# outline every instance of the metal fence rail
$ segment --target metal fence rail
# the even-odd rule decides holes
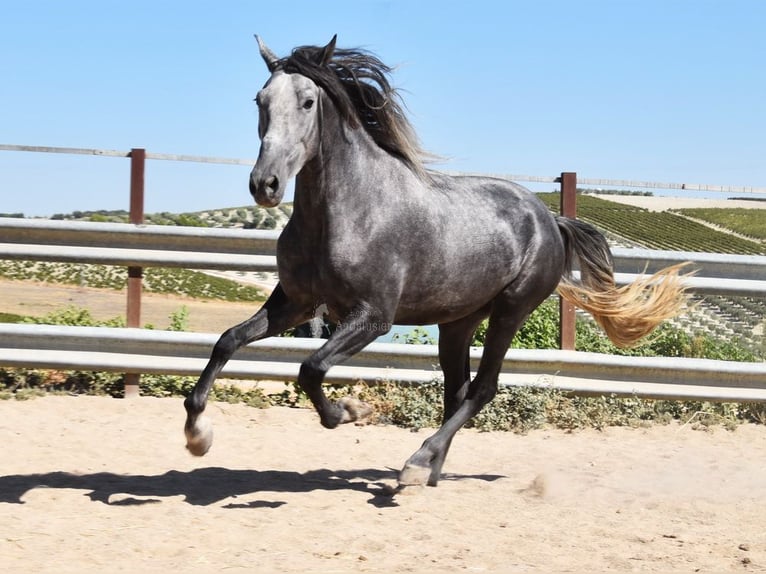
[[[276,247],[279,231],[180,227],[13,218],[0,218],[0,258],[26,260],[73,262],[142,267],[176,267],[221,270],[276,271]],[[645,270],[651,272],[672,264],[689,261],[698,274],[687,281],[690,289],[699,293],[753,296],[766,295],[766,256],[740,255],[614,248],[614,255],[617,283],[627,284]]]
[[[500,378],[500,384],[549,386],[585,394],[608,394],[662,398],[692,398],[710,400],[766,401],[766,363],[743,363],[697,359],[654,357],[628,357],[570,351],[510,349],[506,354]],[[0,324],[0,365],[8,366],[138,373],[156,373],[197,376],[204,366],[218,335],[137,329],[8,324]],[[332,367],[327,376],[327,382],[351,382],[361,380],[371,383],[383,380],[420,383],[438,378],[438,347],[431,345],[407,345],[391,343],[373,343],[342,365]],[[301,361],[322,344],[322,340],[281,338],[276,337],[259,341],[240,350],[224,369],[222,377],[295,381]],[[475,371],[481,356],[481,348],[472,348],[471,365]]]
[[[583,185],[593,185],[603,187],[624,187],[654,189],[670,189],[690,191],[700,191],[726,193],[766,194],[766,187],[719,185],[711,184],[643,181],[618,179],[586,178],[581,177],[578,182]],[[0,144],[0,151],[21,152],[35,152],[127,158],[131,156],[131,151],[46,146],[36,146],[12,144]],[[144,158],[159,160],[251,166],[255,164],[255,158],[227,158],[179,154],[147,152]],[[484,176],[488,175],[520,182],[555,183],[559,181],[558,176],[542,176],[519,174],[489,174],[483,173],[478,175]],[[464,175],[472,175],[471,173],[446,171],[445,173]]]
[[[267,271],[276,271],[276,243],[280,231],[183,227],[14,218],[0,218],[0,258],[22,260],[80,263],[94,263],[110,265],[145,267],[179,267],[201,269]]]
[[[148,266],[272,271],[276,268],[275,251],[279,232],[0,218],[0,259],[83,262],[144,267]],[[692,359],[624,357],[560,350],[508,351],[501,376],[501,384],[546,384],[580,393],[634,395],[652,397],[755,401],[766,401],[766,363],[741,363]],[[129,373],[164,373],[195,376],[201,371],[218,336],[213,334],[176,333],[146,330],[0,324],[0,366],[111,371]],[[705,293],[766,296],[766,257],[628,249],[614,249],[618,283],[630,281],[640,272],[690,260],[699,275],[688,280],[690,289]],[[382,344],[372,344],[346,364],[331,368],[328,381],[374,380],[425,381],[435,378],[438,355],[435,347]],[[225,369],[224,376],[260,379],[295,380],[300,363],[322,341],[275,338],[256,343],[240,351]],[[474,369],[482,351],[474,349],[471,356]]]

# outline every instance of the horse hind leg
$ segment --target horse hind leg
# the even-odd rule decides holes
[[[471,382],[469,350],[475,330],[487,314],[488,309],[482,309],[474,314],[454,322],[439,325],[439,359],[444,378],[444,411],[442,423],[445,424],[454,415],[465,400]],[[440,477],[442,468],[451,444],[451,437],[439,450],[437,448],[427,466],[406,465],[399,478],[399,483],[436,485]]]
[[[436,433],[424,441],[421,447],[408,459],[399,475],[399,487],[421,485],[436,486],[440,477],[442,466],[451,443],[457,431],[495,397],[497,390],[497,383],[504,356],[514,336],[529,314],[539,303],[535,297],[534,303],[527,301],[526,305],[512,305],[504,299],[502,294],[494,302],[482,356],[476,376],[470,383],[463,400],[454,402],[455,409],[447,419],[448,411],[445,411],[445,421]],[[445,370],[445,392],[447,388],[447,374]]]

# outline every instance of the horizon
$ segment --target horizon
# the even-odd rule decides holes
[[[711,197],[696,195],[694,191],[680,195],[658,195],[652,190],[643,191],[619,189],[607,189],[581,188],[577,187],[577,194],[592,195],[606,200],[621,203],[620,198],[636,198],[640,203],[642,199],[650,203],[654,200],[671,204],[676,200],[680,205],[658,209],[661,211],[674,208],[681,208],[684,203],[697,203],[701,206],[720,209],[732,208],[755,209],[766,209],[766,197],[755,197],[741,196],[723,197],[719,195]],[[93,215],[112,216],[129,216],[129,208],[110,209],[74,209],[70,211],[43,215],[29,215],[22,212],[0,212],[0,218],[60,219],[92,217]],[[260,206],[253,202],[245,204],[208,207],[193,211],[170,212],[166,211],[152,212],[144,212],[145,217],[159,216],[166,213],[172,215],[195,215],[227,210],[257,209],[264,210],[279,210],[283,206],[293,206],[293,199],[289,201],[283,201],[277,206],[268,208]],[[557,189],[532,192],[536,194],[547,193],[560,193]],[[631,205],[641,206],[631,201],[622,201]],[[715,192],[698,192],[702,194]]]
[[[395,68],[392,77],[424,148],[450,160],[437,166],[448,171],[556,176],[570,170],[580,177],[766,188],[766,105],[766,79],[761,62],[766,46],[761,24],[766,18],[766,3],[755,0],[663,0],[499,2],[480,0],[470,3],[338,0],[317,4],[302,0],[282,5],[226,0],[216,3],[136,0],[130,7],[96,0],[33,0],[8,6],[0,23],[4,78],[10,78],[0,97],[5,114],[0,144],[116,149],[143,148],[150,152],[238,158],[257,157],[257,112],[251,99],[268,77],[252,34],[258,33],[280,57],[299,44],[324,44],[337,32],[339,47],[364,47]],[[0,151],[0,211],[37,215],[128,206],[128,161],[112,158]],[[195,212],[214,202],[234,205],[248,203],[247,166],[200,165],[160,161],[146,165],[146,212]]]

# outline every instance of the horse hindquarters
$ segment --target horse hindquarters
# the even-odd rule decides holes
[[[488,327],[483,351],[476,376],[467,384],[467,392],[462,384],[459,369],[467,367],[460,361],[454,361],[454,367],[448,375],[449,364],[443,365],[445,380],[445,393],[453,392],[454,396],[445,396],[445,405],[449,404],[454,413],[445,412],[445,421],[439,430],[425,441],[419,450],[408,459],[399,476],[399,486],[422,485],[436,486],[451,442],[458,430],[496,396],[499,375],[505,355],[514,337],[531,312],[541,304],[554,290],[560,278],[561,268],[561,251],[555,249],[555,243],[533,249],[527,255],[522,273],[491,301]],[[442,344],[440,339],[440,356]]]

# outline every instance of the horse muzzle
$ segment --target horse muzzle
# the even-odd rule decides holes
[[[265,207],[275,207],[281,202],[284,191],[284,187],[283,183],[277,175],[260,176],[253,171],[250,177],[249,188],[251,194],[258,205]]]

